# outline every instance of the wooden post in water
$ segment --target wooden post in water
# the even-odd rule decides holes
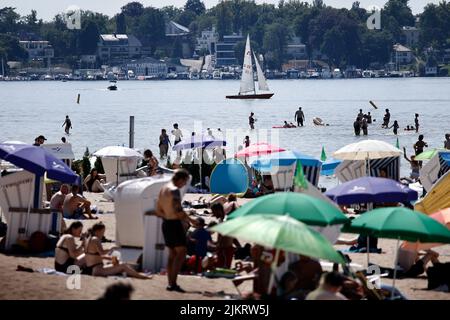
[[[130,116],[130,121],[129,138],[129,148],[134,148],[134,116]]]

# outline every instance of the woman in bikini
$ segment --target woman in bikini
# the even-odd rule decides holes
[[[108,250],[103,249],[101,241],[105,232],[105,225],[102,223],[95,223],[90,231],[90,235],[86,242],[85,249],[87,273],[94,276],[101,276],[105,277],[111,275],[115,275],[124,273],[128,276],[140,279],[151,279],[152,277],[140,273],[131,268],[128,264],[113,262],[111,256],[109,255],[115,248]],[[104,265],[102,260],[110,260],[113,264]]]
[[[83,241],[80,246],[76,246],[75,238],[80,237],[83,228],[83,224],[78,221],[72,223],[66,231],[64,235],[60,238],[57,244],[55,251],[55,270],[61,272],[68,273],[67,270],[69,267],[75,265],[79,267],[83,265],[85,261],[79,257],[84,253],[84,245]]]

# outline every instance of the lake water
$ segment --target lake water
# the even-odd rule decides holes
[[[391,125],[397,119],[400,125],[399,138],[401,146],[406,146],[409,154],[413,152],[412,146],[417,139],[418,133],[402,131],[405,126],[414,124],[414,113],[420,113],[421,131],[430,147],[442,147],[445,133],[450,131],[450,78],[401,78],[397,79],[288,80],[271,80],[268,85],[275,94],[272,99],[262,101],[226,100],[225,95],[238,93],[239,81],[200,80],[196,81],[126,81],[118,82],[119,91],[107,91],[108,82],[0,82],[0,140],[20,140],[32,144],[35,137],[42,134],[48,138],[47,143],[58,143],[65,132],[61,126],[67,113],[72,120],[73,129],[67,140],[72,143],[76,157],[80,159],[87,146],[91,152],[108,145],[128,145],[129,116],[135,116],[135,147],[142,149],[149,148],[157,153],[158,139],[161,128],[172,129],[172,124],[176,122],[187,132],[199,131],[198,126],[194,129],[194,121],[200,121],[203,128],[239,129],[248,130],[248,114],[253,111],[257,119],[256,128],[270,130],[275,125],[282,125],[284,120],[294,122],[294,112],[302,105],[306,118],[306,126],[302,128],[284,129],[269,133],[269,139],[285,148],[295,149],[319,157],[324,145],[328,155],[342,146],[365,138],[353,136],[353,123],[360,108],[365,112],[370,111],[377,121],[369,127],[369,138],[382,140],[395,145],[396,139],[392,131],[380,128],[385,108],[389,108],[391,112]],[[319,117],[331,125],[327,127],[315,127],[312,122],[312,117]],[[408,174],[410,168],[403,162],[402,174]],[[252,142],[256,140],[256,132],[260,132],[264,140],[264,131],[255,131],[251,137]],[[370,99],[379,107],[375,109],[369,104]],[[77,94],[81,95],[80,104],[76,104]]]

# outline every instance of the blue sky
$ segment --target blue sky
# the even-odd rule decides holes
[[[32,9],[36,9],[38,13],[38,17],[47,20],[51,20],[57,13],[62,12],[71,5],[76,5],[83,9],[99,12],[112,16],[120,11],[120,7],[133,0],[39,0],[35,1],[25,0],[1,0],[0,7],[9,6],[16,7],[18,12],[22,15],[28,14]],[[146,6],[162,7],[168,5],[173,5],[179,7],[183,6],[186,0],[139,0]],[[420,13],[425,5],[430,2],[439,4],[439,0],[409,0],[414,13]],[[345,7],[349,8],[355,0],[324,0],[325,4],[335,7]],[[386,0],[359,0],[361,6],[366,7],[372,5],[383,6]],[[219,0],[202,0],[208,8],[217,4]],[[277,4],[280,0],[256,0],[257,3],[268,3]]]

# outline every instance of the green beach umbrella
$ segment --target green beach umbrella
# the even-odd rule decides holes
[[[381,208],[370,211],[364,214],[358,218],[353,220],[350,225],[345,226],[342,230],[344,232],[358,233],[383,238],[397,239],[396,253],[394,267],[392,298],[394,297],[395,282],[397,270],[399,241],[404,240],[415,242],[418,241],[425,243],[433,242],[450,243],[450,232],[448,228],[437,221],[422,213],[401,207],[389,207],[387,208]]]
[[[321,157],[321,161],[324,162],[327,160],[327,156],[325,152],[324,145],[322,148]]]
[[[430,149],[432,150],[428,150],[421,153],[416,156],[415,155],[415,160],[418,161],[430,160],[432,158],[441,151],[447,150],[445,149]]]
[[[305,190],[309,189],[308,188],[308,184],[306,178],[304,174],[303,167],[300,160],[297,160],[296,172],[294,178],[294,185]]]
[[[344,232],[349,232],[369,235],[381,238],[400,239],[414,242],[419,241],[424,243],[431,242],[450,243],[450,230],[437,221],[420,212],[411,210],[403,207],[388,207],[386,208],[381,208],[370,211],[353,220],[349,226],[347,225],[341,230]]]
[[[337,207],[325,201],[305,194],[290,192],[284,192],[282,193],[276,193],[259,197],[243,205],[228,216],[229,220],[234,218],[256,214],[261,214],[288,215],[295,219],[308,225],[317,226],[325,226],[337,224],[342,224],[350,221]]]
[[[318,232],[313,230],[303,223],[292,218],[286,215],[279,215],[261,214],[255,215],[244,216],[224,222],[209,229],[223,235],[258,244],[263,246],[285,251],[299,254],[314,258],[327,260],[343,264],[345,262],[341,255],[336,251],[328,240]]]

